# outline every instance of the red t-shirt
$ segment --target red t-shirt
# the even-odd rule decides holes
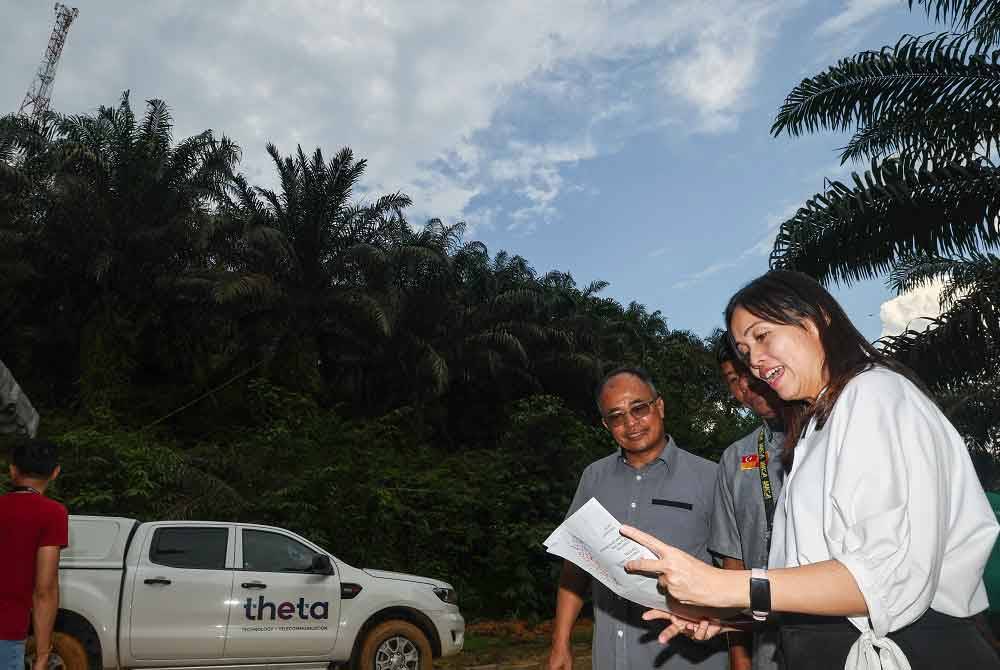
[[[39,548],[46,546],[66,547],[68,543],[68,513],[64,506],[37,493],[29,492],[15,492],[0,496],[0,640],[22,640],[26,638],[30,625],[30,613],[32,608],[37,554]]]

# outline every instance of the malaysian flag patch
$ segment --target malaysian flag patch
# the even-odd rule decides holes
[[[740,470],[750,470],[759,468],[759,458],[758,454],[754,453],[745,456],[741,458],[740,465]],[[765,463],[768,461],[765,455]]]

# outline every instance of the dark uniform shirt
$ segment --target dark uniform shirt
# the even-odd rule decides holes
[[[620,522],[638,528],[709,563],[708,541],[717,464],[681,450],[671,437],[660,457],[641,469],[635,469],[627,463],[621,450],[589,465],[583,473],[567,516],[571,515],[593,496]],[[664,623],[642,621],[641,616],[647,608],[619,597],[598,581],[592,580],[595,627],[593,638],[593,668],[603,670],[648,670],[652,668],[671,670],[694,668],[701,670],[721,670],[729,666],[723,635],[709,642],[696,642],[679,636],[666,645],[661,645],[656,638]]]
[[[767,524],[758,463],[758,442],[760,434],[764,430],[767,455],[768,475],[772,485],[773,497],[776,504],[784,477],[780,455],[784,438],[781,433],[773,433],[762,426],[726,448],[719,463],[709,548],[716,555],[743,560],[746,568],[768,568]],[[777,645],[777,632],[773,627],[755,632],[753,647],[753,670],[775,670],[779,667],[775,657]]]

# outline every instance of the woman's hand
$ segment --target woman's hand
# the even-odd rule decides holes
[[[666,544],[656,538],[630,526],[622,526],[621,534],[649,548],[659,558],[628,561],[625,567],[627,571],[647,573],[656,576],[661,589],[682,604],[722,608],[744,608],[749,606],[749,584],[743,571],[717,569],[682,551]]]
[[[668,625],[660,632],[658,639],[661,644],[665,644],[678,635],[683,635],[691,639],[702,641],[710,639],[722,632],[742,630],[736,627],[724,625],[717,620],[703,619],[699,621],[690,620],[671,612],[667,612],[660,610],[653,609],[646,611],[642,616],[646,621],[659,620],[667,621]]]

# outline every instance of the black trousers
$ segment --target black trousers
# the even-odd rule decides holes
[[[913,670],[1000,670],[1000,659],[971,619],[952,617],[929,609],[922,617],[908,626],[888,635],[904,652]],[[781,618],[780,641],[785,670],[843,670],[850,649],[861,633],[845,618],[797,615],[785,615]]]

